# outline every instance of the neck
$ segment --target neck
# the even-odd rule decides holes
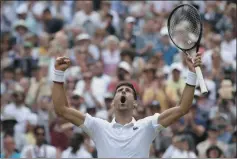
[[[35,144],[38,145],[36,146],[40,147],[44,144],[40,142]]]
[[[124,125],[132,121],[132,111],[126,110],[124,111],[116,111],[115,114],[115,118],[116,122],[122,125]]]

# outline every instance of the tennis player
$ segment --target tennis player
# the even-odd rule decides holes
[[[194,70],[195,66],[201,66],[201,56],[198,52],[194,59],[187,57],[188,66],[189,70],[186,83],[180,102],[180,104],[175,107],[166,110],[162,113],[153,115],[137,121],[132,117],[133,110],[136,106],[137,94],[132,84],[128,82],[123,82],[118,84],[112,104],[114,108],[115,117],[111,123],[105,120],[93,117],[88,114],[84,114],[77,110],[69,106],[64,89],[64,72],[70,65],[70,60],[66,57],[58,57],[56,60],[53,80],[54,82],[52,95],[55,111],[57,115],[82,128],[92,139],[95,143],[99,158],[149,158],[149,153],[150,147],[157,134],[158,131],[169,126],[174,122],[178,120],[188,112],[192,103],[197,77]]]

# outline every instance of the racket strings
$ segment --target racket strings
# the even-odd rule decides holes
[[[198,40],[201,33],[201,20],[199,15],[196,10],[189,6],[182,6],[175,10],[171,17],[170,16],[169,25],[170,36],[175,44],[182,49],[186,50],[190,49],[195,46]]]

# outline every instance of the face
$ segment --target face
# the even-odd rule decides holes
[[[119,68],[117,72],[118,79],[121,81],[125,80],[129,80],[130,78],[130,74],[126,71],[123,69]]]
[[[135,102],[134,95],[133,96],[133,91],[130,87],[126,86],[122,86],[118,88],[115,95],[112,105],[114,106],[115,110],[121,111],[128,110],[133,110]]]
[[[90,13],[92,11],[92,7],[93,7],[92,1],[84,1],[84,3],[83,7],[84,5],[83,9],[86,13]]]
[[[217,131],[209,130],[208,133],[208,137],[213,139],[217,139],[217,138],[219,134]]]
[[[15,147],[15,143],[13,137],[9,136],[7,136],[4,140],[4,148],[9,151],[14,151]]]
[[[77,43],[79,44],[79,49],[83,52],[89,51],[88,50],[88,48],[90,44],[90,41],[88,40],[81,40]]]
[[[27,30],[26,28],[20,26],[18,27],[17,27],[16,31],[18,32],[20,36],[24,36],[22,35],[26,34]]]
[[[219,158],[220,156],[219,157],[219,152],[216,150],[214,149],[210,151],[209,154],[209,158]]]
[[[180,72],[178,70],[174,70],[172,71],[173,79],[174,81],[178,81],[180,78]]]
[[[99,76],[103,74],[103,63],[102,62],[98,62],[93,66],[95,67],[94,70],[94,74],[97,76]]]
[[[45,133],[44,129],[40,128],[38,128],[35,134],[37,144],[38,143],[39,144],[43,144],[45,140]]]

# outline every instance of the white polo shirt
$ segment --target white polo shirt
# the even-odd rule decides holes
[[[133,118],[131,122],[125,125],[124,126],[115,122],[115,118],[110,124],[108,121],[90,116],[89,114],[86,114],[86,119],[85,117],[84,125],[81,126],[84,131],[91,137],[95,144],[98,154],[98,158],[149,158],[149,153],[150,147],[157,134],[157,132],[164,128],[163,126],[158,124],[158,119],[159,115],[157,112],[156,114],[137,121]]]

